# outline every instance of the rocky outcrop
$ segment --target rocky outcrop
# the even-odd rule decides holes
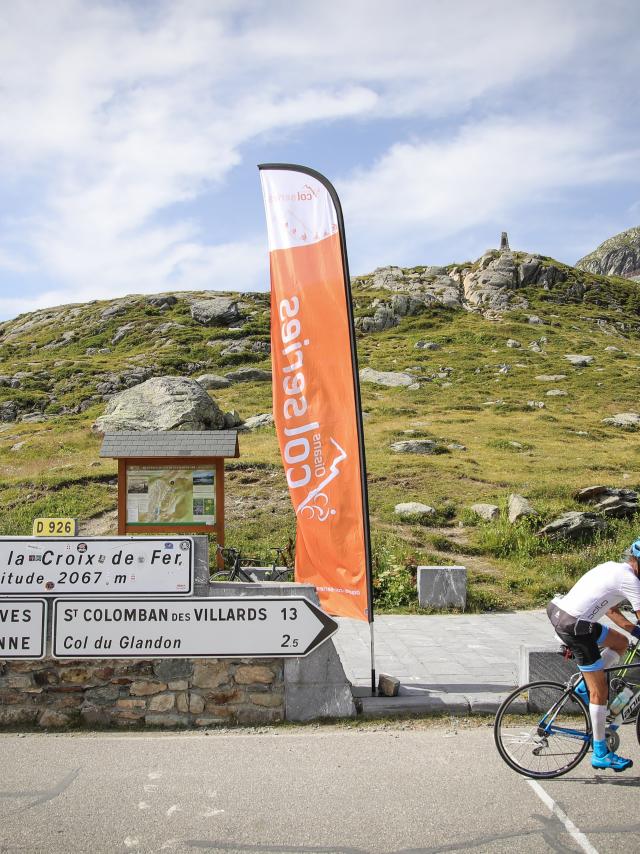
[[[191,306],[191,315],[194,320],[202,325],[213,326],[228,326],[242,320],[243,316],[240,303],[236,300],[232,298],[220,296],[204,300],[194,301]]]
[[[627,488],[616,488],[599,485],[580,489],[574,496],[579,503],[589,503],[593,504],[593,510],[606,517],[615,518],[632,518],[640,509],[638,502],[638,492]]]
[[[640,281],[640,226],[629,229],[606,240],[592,252],[579,260],[575,265],[578,269],[602,275],[613,275]]]
[[[108,403],[103,416],[97,419],[93,426],[93,431],[102,434],[108,431],[131,430],[197,430],[220,429],[224,427],[224,415],[218,406],[195,380],[178,377],[165,376],[151,379],[135,387],[116,394]]]
[[[495,310],[506,310],[512,301],[512,293],[518,286],[518,278],[515,260],[511,252],[503,252],[496,255],[492,253],[485,254],[480,260],[478,269],[470,272],[464,277],[463,283],[465,300],[471,306],[481,308],[489,308]],[[526,303],[521,304],[526,308]]]
[[[150,305],[162,309],[173,307],[177,302],[177,298],[171,294],[160,294],[158,295],[151,295],[147,297],[147,301]]]
[[[518,291],[525,287],[536,286],[547,290],[568,280],[565,268],[551,264],[540,256],[516,254],[508,250],[489,250],[473,265],[457,268],[420,267],[406,270],[398,267],[378,268],[370,277],[365,277],[361,284],[374,290],[393,292],[390,301],[377,297],[370,303],[368,312],[356,318],[356,327],[362,332],[380,332],[398,325],[403,318],[417,314],[432,306],[439,306],[492,313],[527,307],[527,301]],[[582,299],[585,289],[580,282],[567,282],[567,298],[573,301]]]

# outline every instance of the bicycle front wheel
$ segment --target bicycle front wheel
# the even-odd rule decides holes
[[[220,570],[215,572],[210,575],[210,582],[228,582],[232,580],[233,570]]]
[[[588,751],[591,740],[591,723],[588,709],[580,697],[560,683],[540,681],[526,684],[513,691],[503,702],[497,712],[494,725],[494,737],[497,748],[503,760],[516,772],[532,778],[554,778],[563,775],[578,765]]]

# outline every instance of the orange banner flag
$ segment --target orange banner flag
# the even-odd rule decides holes
[[[336,192],[323,175],[303,167],[275,164],[259,166],[267,220],[271,279],[271,330],[274,419],[290,494],[297,518],[296,555],[296,580],[316,585],[321,605],[330,614],[373,621],[367,489],[356,353],[342,214]]]

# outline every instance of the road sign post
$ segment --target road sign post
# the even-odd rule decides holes
[[[0,595],[40,595],[47,594],[91,596],[156,594],[161,595],[189,595],[193,589],[194,542],[189,536],[167,537],[120,537],[82,538],[56,537],[16,538],[0,537]]]
[[[337,623],[305,597],[256,597],[179,599],[170,597],[159,599],[137,599],[99,600],[55,599],[54,604],[53,629],[53,657],[58,658],[211,658],[277,658],[306,656],[332,635],[338,628]]]
[[[45,656],[47,601],[39,599],[2,598],[0,602],[0,659],[41,659]]]

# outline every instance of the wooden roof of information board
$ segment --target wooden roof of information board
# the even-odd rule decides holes
[[[124,431],[105,433],[100,453],[100,457],[119,458],[208,457],[238,457],[239,453],[237,431],[233,430],[222,430],[218,431],[177,431],[167,432],[145,431]]]

